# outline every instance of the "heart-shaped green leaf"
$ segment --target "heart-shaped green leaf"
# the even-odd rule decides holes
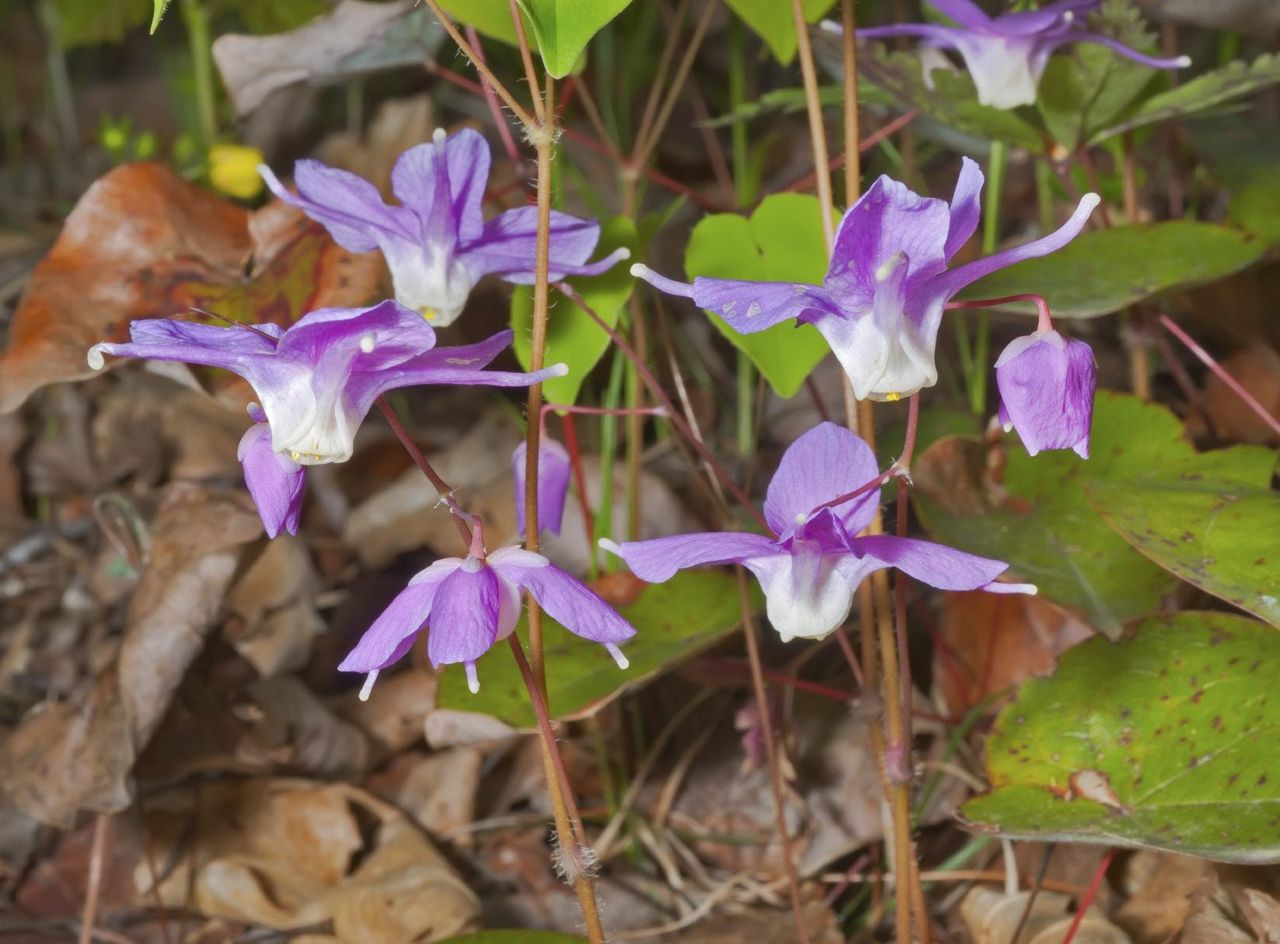
[[[998,297],[1021,293],[1038,293],[1046,298],[1056,318],[1087,318],[1110,313],[1165,291],[1202,284],[1233,274],[1257,260],[1267,248],[1265,242],[1253,235],[1219,225],[1186,220],[1121,227],[1085,232],[1060,251],[994,272],[965,291],[961,297],[969,299]],[[1034,313],[1031,303],[1011,303],[1006,309]]]
[[[560,292],[551,290],[544,363],[564,362],[570,370],[566,375],[546,381],[543,385],[544,397],[548,403],[573,404],[585,379],[609,347],[610,337],[589,315]],[[633,290],[634,281],[624,260],[602,275],[569,280],[587,305],[611,327],[616,326],[621,312]],[[533,287],[520,285],[513,294],[511,307],[515,355],[525,370],[530,366],[533,305]],[[596,256],[604,256],[621,246],[636,253],[638,241],[635,225],[623,216],[604,221]]]
[[[1194,474],[1129,482],[1092,482],[1086,490],[1094,507],[1128,543],[1160,566],[1200,588],[1280,627],[1280,494]]]
[[[766,198],[748,218],[735,214],[717,214],[704,217],[693,230],[686,248],[685,267],[690,278],[701,276],[737,279],[793,281],[820,284],[827,269],[820,205],[814,196],[795,194],[775,194]],[[777,393],[784,398],[794,395],[810,372],[831,350],[821,335],[810,325],[781,324],[754,334],[741,334],[728,327],[715,313],[706,313],[729,341],[748,356]]]
[[[778,61],[784,65],[789,64],[796,54],[797,42],[791,0],[727,0],[729,7],[758,35],[762,38]],[[835,0],[804,0],[803,7],[806,23],[814,23],[835,5]]]
[[[473,27],[481,34],[514,46],[518,41],[511,14],[508,0],[438,0],[442,9],[452,17],[464,24]],[[533,27],[525,17],[526,35],[531,34]]]
[[[721,571],[685,571],[663,584],[647,586],[634,601],[618,610],[637,630],[637,635],[623,647],[631,667],[621,671],[602,646],[580,639],[544,615],[544,650],[549,704],[553,719],[573,719],[589,716],[618,695],[664,669],[677,664],[737,628],[742,618],[736,578]],[[474,695],[469,692],[465,676],[455,665],[441,674],[438,700],[439,707],[488,714],[516,727],[530,728],[536,723],[524,686],[507,644],[499,644],[477,662],[481,690]],[[752,606],[760,606],[761,596],[753,583]],[[524,619],[516,631],[525,637]]]
[[[974,826],[1015,838],[1144,846],[1228,861],[1258,863],[1280,861],[1280,778],[1269,746],[1280,731],[1280,697],[1276,693],[1273,667],[1280,662],[1280,632],[1259,622],[1227,614],[1187,612],[1142,623],[1131,637],[1114,644],[1098,637],[1065,652],[1053,676],[1029,681],[999,717],[986,745],[991,792],[967,802],[961,813]]]
[[[954,483],[932,472],[931,453],[951,446],[944,440],[920,457],[919,489],[912,493],[922,520],[934,538],[974,553],[1007,561],[1021,578],[1032,582],[1051,600],[1081,608],[1096,629],[1115,637],[1127,621],[1153,612],[1176,583],[1169,573],[1132,549],[1089,504],[1085,489],[1103,482],[1136,489],[1134,482],[1152,473],[1197,475],[1207,480],[1230,481],[1234,488],[1266,488],[1276,459],[1270,449],[1242,446],[1198,455],[1184,438],[1181,423],[1169,410],[1124,394],[1100,391],[1095,402],[1090,459],[1084,461],[1070,451],[1048,451],[1032,457],[1016,443],[1009,443],[1000,500],[993,508],[956,507]],[[985,469],[985,455],[976,464]]]
[[[546,70],[554,77],[561,78],[573,71],[588,42],[607,24],[630,4],[631,0],[518,0],[521,9],[531,23]]]

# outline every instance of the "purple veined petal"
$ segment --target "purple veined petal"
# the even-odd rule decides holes
[[[1191,65],[1191,58],[1185,55],[1167,58],[1151,56],[1134,49],[1113,38],[1100,34],[1082,31],[1078,31],[1065,34],[1054,39],[1055,44],[1078,42],[1092,43],[1105,46],[1120,55],[1131,60],[1150,67],[1163,70],[1185,68]]]
[[[961,26],[972,29],[982,29],[987,27],[992,23],[992,19],[983,10],[970,0],[927,0],[929,6]]]
[[[276,197],[300,209],[308,216],[325,227],[337,243],[352,252],[367,252],[381,247],[386,237],[409,241],[415,237],[402,211],[386,205],[376,187],[357,175],[310,160],[300,160],[295,165],[294,175],[297,194],[289,192],[267,166],[259,165],[258,171]]]
[[[957,35],[966,31],[957,28],[928,23],[904,23],[872,27],[858,27],[856,31],[858,40],[904,37],[918,37],[940,46],[954,46]],[[844,32],[838,25],[831,21],[824,21],[823,26],[831,32]]]
[[[609,605],[580,581],[549,562],[545,557],[519,548],[503,548],[489,556],[489,564],[503,578],[528,591],[549,615],[579,637],[605,645],[623,669],[627,662],[616,647],[635,635],[636,630]]]
[[[337,667],[340,671],[370,673],[385,669],[403,656],[432,613],[435,599],[445,579],[462,565],[462,559],[452,558],[437,561],[414,577],[406,588],[398,594],[367,630],[354,648]]]
[[[1044,449],[1073,449],[1083,458],[1088,458],[1090,429],[1096,376],[1093,354],[1088,345],[1079,341],[1066,341],[1055,331],[1051,330],[1016,339],[1008,346],[996,362],[996,375],[1001,398],[1001,421],[1015,427],[1030,456]]]
[[[804,317],[811,319],[838,311],[837,306],[823,287],[803,283],[754,281],[699,277],[694,278],[691,297],[698,307],[714,312],[736,331],[745,334],[761,331],[788,320]]]
[[[949,261],[972,236],[978,227],[981,213],[981,194],[984,184],[984,175],[976,163],[967,157],[962,157],[961,168],[950,204],[950,224],[944,250],[945,259]]]
[[[770,622],[785,642],[795,638],[817,639],[825,637],[840,627],[848,616],[852,605],[854,588],[836,566],[841,556],[823,554],[804,548],[795,553],[775,553],[746,560],[743,564],[755,574],[766,596],[766,613]]]
[[[777,552],[777,547],[769,538],[759,534],[736,532],[703,532],[641,541],[617,543],[607,539],[600,539],[599,546],[623,559],[635,575],[650,583],[661,583],[668,580],[681,570],[704,565],[744,562],[748,559]]]
[[[850,431],[830,422],[823,422],[802,435],[787,448],[768,487],[763,507],[764,515],[770,527],[783,536],[808,519],[815,508],[839,496],[853,491],[876,477],[879,471],[874,454],[864,441]],[[879,499],[880,489],[875,488],[856,499],[833,509],[849,533],[857,533],[870,522]]]
[[[568,451],[558,442],[543,435],[539,440],[538,461],[538,517],[539,529],[559,536],[571,477],[571,460]],[[518,532],[523,540],[526,530],[525,499],[527,442],[522,441],[516,448],[512,457],[515,507],[517,516]]]
[[[862,577],[884,567],[894,567],[921,582],[942,590],[968,590],[983,589],[1008,569],[1008,564],[964,552],[939,544],[923,540],[882,535],[855,538],[850,544],[858,560],[846,563],[846,574],[858,569]]]
[[[87,364],[96,371],[105,365],[103,353],[117,356],[180,362],[226,369],[246,377],[253,367],[275,356],[276,342],[248,327],[225,327],[166,319],[145,319],[130,322],[130,341],[125,343],[100,342],[88,349]],[[281,329],[273,325],[254,326],[277,338]]]
[[[840,222],[824,287],[845,314],[861,314],[884,280],[885,266],[903,255],[909,262],[909,272],[903,274],[913,281],[926,278],[946,267],[945,249],[952,222],[948,204],[940,199],[921,197],[902,184],[882,175],[845,214]]]
[[[257,508],[268,538],[275,538],[282,529],[291,534],[297,534],[305,489],[305,468],[271,449],[271,434],[267,424],[259,422],[250,427],[239,443],[237,457],[243,468],[246,484]]]
[[[379,370],[394,366],[409,358],[433,349],[436,342],[435,333],[420,315],[389,299],[369,308],[324,308],[309,312],[284,333],[277,350],[280,356],[304,360],[316,365],[340,351],[356,357],[354,369]]]
[[[1007,13],[994,19],[992,23],[992,30],[1008,36],[1030,36],[1036,34],[1052,33],[1070,25],[1076,18],[1100,6],[1101,0],[1061,0],[1035,10],[1029,10]]]
[[[441,582],[434,601],[428,623],[428,656],[433,666],[446,664],[475,662],[492,646],[499,634],[503,592],[495,571],[477,558],[468,558]]]
[[[459,248],[459,258],[475,281],[485,274],[495,274],[515,284],[532,284],[535,279],[534,262],[536,257],[537,211],[535,207],[520,207],[502,213],[487,222],[480,237]],[[553,211],[551,217],[549,260],[549,277],[554,280],[570,275],[595,275],[605,271],[622,258],[629,256],[629,251],[621,248],[597,263],[587,263],[599,240],[600,228],[598,223]]]
[[[418,145],[403,152],[394,165],[391,178],[393,192],[403,205],[413,210],[421,218],[429,217],[440,209],[436,204],[437,194],[444,193],[453,242],[467,242],[478,237],[483,229],[482,203],[491,165],[491,150],[482,135],[472,129],[462,129],[447,137],[442,129],[437,129],[432,142]]]
[[[939,295],[948,300],[964,288],[991,273],[1028,259],[1041,257],[1064,247],[1081,232],[1093,210],[1100,203],[1100,196],[1089,192],[1081,200],[1077,208],[1067,222],[1055,232],[1025,244],[1001,251],[946,272],[934,281],[932,287]]]
[[[908,315],[909,306],[904,283],[908,277],[909,262],[904,258],[899,261],[892,260],[880,269],[871,313],[851,318],[828,316],[815,321],[815,326],[827,340],[849,379],[856,398],[895,402],[937,382],[937,371],[934,355],[938,321],[927,308],[921,320]],[[941,312],[941,300],[934,306]]]

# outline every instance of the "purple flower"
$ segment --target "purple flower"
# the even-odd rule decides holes
[[[271,449],[271,434],[268,423],[260,420],[260,410],[253,424],[239,442],[237,457],[242,465],[246,484],[258,510],[268,537],[275,538],[282,528],[290,534],[296,534],[298,530],[305,487],[305,466]]]
[[[271,449],[304,466],[344,461],[352,455],[355,432],[378,396],[391,389],[420,384],[527,386],[567,372],[562,363],[532,374],[482,370],[511,342],[512,332],[504,331],[474,345],[435,349],[435,332],[420,316],[394,302],[389,300],[367,309],[329,308],[311,311],[285,331],[275,324],[222,327],[157,318],[131,322],[131,343],[98,343],[88,351],[89,366],[101,369],[104,354],[183,362],[226,369],[244,378],[256,392],[271,433]]]
[[[358,176],[309,159],[296,162],[294,176],[298,194],[289,193],[265,164],[258,170],[277,197],[295,206],[326,227],[336,242],[353,253],[381,249],[391,273],[396,300],[442,327],[458,318],[472,289],[482,276],[493,273],[513,283],[533,284],[537,220],[536,207],[513,208],[485,222],[481,209],[491,161],[488,143],[474,130],[464,129],[449,137],[438,128],[430,142],[407,149],[395,163],[390,181],[401,206],[387,206],[375,186]],[[599,224],[557,212],[551,212],[549,278],[599,274],[630,254],[622,248],[594,264],[586,264],[599,239]]]
[[[1165,59],[1145,55],[1110,37],[1082,29],[1078,19],[1098,7],[1102,0],[1060,0],[1038,10],[1014,12],[991,18],[970,0],[928,0],[929,5],[958,24],[954,27],[928,23],[892,25],[857,30],[859,38],[880,38],[900,36],[920,36],[928,46],[954,49],[961,55],[976,87],[979,103],[1004,110],[1035,103],[1038,83],[1053,51],[1062,45],[1074,42],[1099,43],[1134,61],[1159,69],[1183,68],[1191,63],[1187,56]],[[839,24],[824,22],[823,27],[839,33]]]
[[[568,451],[558,442],[543,435],[539,441],[537,477],[538,481],[538,519],[540,531],[549,531],[556,535],[560,534],[571,473],[571,461]],[[525,503],[527,442],[521,442],[514,451],[512,458],[515,501],[519,533],[523,539],[526,530]]]
[[[764,282],[698,277],[690,285],[667,279],[638,264],[630,271],[665,292],[690,298],[700,307],[714,311],[738,332],[753,333],[790,319],[814,324],[827,340],[844,369],[858,399],[895,400],[936,383],[935,346],[945,304],[966,286],[991,273],[1026,259],[1042,256],[1063,247],[1080,232],[1099,198],[1088,193],[1065,225],[1052,234],[949,270],[947,264],[977,229],[984,178],[976,163],[964,157],[952,202],[919,196],[897,181],[882,175],[842,218],[823,285],[783,282]]]
[[[830,504],[875,479],[878,471],[872,450],[854,434],[827,421],[804,434],[788,448],[767,490],[763,515],[777,537],[738,532],[694,534],[619,544],[602,539],[601,545],[622,557],[636,575],[650,582],[665,582],[681,569],[708,564],[740,563],[755,574],[766,595],[768,617],[783,639],[824,637],[838,628],[848,615],[856,587],[869,573],[892,566],[927,584],[946,590],[982,590],[1005,593],[1035,593],[1032,585],[993,583],[1009,565],[922,540],[887,536],[855,536],[871,522],[879,497],[878,487],[843,503]]]
[[[1029,454],[1034,456],[1042,449],[1072,449],[1084,459],[1089,457],[1089,438],[1096,379],[1093,353],[1085,342],[1065,339],[1052,328],[1016,339],[1007,346],[996,362],[996,377],[1001,399],[999,417],[1006,430],[1016,429]]]
[[[551,617],[582,638],[603,644],[622,669],[629,665],[618,645],[634,636],[636,630],[596,594],[541,555],[514,546],[486,555],[475,548],[468,557],[440,559],[416,575],[375,621],[339,666],[342,671],[370,673],[361,697],[366,695],[378,673],[408,653],[418,633],[426,627],[428,657],[433,665],[464,663],[471,691],[479,691],[475,663],[496,641],[511,635],[520,614],[520,590],[527,590]]]

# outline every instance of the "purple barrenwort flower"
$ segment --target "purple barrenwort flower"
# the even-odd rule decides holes
[[[1130,59],[1156,69],[1176,69],[1190,65],[1189,57],[1157,58],[1140,53],[1113,38],[1082,29],[1081,17],[1097,9],[1102,0],[1061,0],[1037,10],[1023,11],[990,17],[970,0],[927,0],[930,6],[955,22],[955,27],[929,23],[900,24],[857,29],[859,39],[905,36],[920,36],[928,47],[952,48],[960,54],[974,82],[980,104],[1006,109],[1035,103],[1038,83],[1046,68],[1050,55],[1060,46],[1074,41],[1101,44]],[[822,27],[836,33],[842,32],[840,24],[828,21]],[[928,65],[925,83],[930,82]]]
[[[1064,339],[1053,327],[1042,326],[1040,330],[1011,342],[996,361],[996,378],[1001,400],[998,416],[1006,431],[1016,429],[1028,453],[1033,456],[1043,449],[1072,449],[1083,458],[1089,458],[1089,441],[1096,376],[1093,352],[1085,342]]]
[[[604,645],[621,669],[629,664],[618,645],[635,636],[635,629],[594,592],[539,554],[511,546],[486,554],[477,528],[468,557],[440,559],[416,575],[372,625],[338,667],[342,671],[369,673],[360,697],[366,698],[378,673],[406,655],[420,631],[427,629],[427,654],[433,666],[463,663],[472,693],[479,687],[475,663],[494,643],[512,634],[521,610],[520,591],[526,589],[548,614],[581,638]]]
[[[601,546],[623,558],[636,575],[650,582],[665,582],[681,569],[708,564],[741,563],[757,577],[765,594],[768,618],[783,639],[824,637],[837,629],[847,618],[858,583],[874,571],[892,566],[927,584],[945,590],[983,590],[1002,593],[1035,593],[1032,585],[994,582],[1009,565],[922,540],[889,536],[856,536],[872,519],[881,494],[878,485],[847,501],[835,501],[875,481],[878,469],[871,449],[856,435],[827,421],[806,432],[787,449],[769,486],[763,508],[765,520],[777,536],[736,532],[700,533],[618,544],[602,539]]]
[[[297,194],[290,193],[265,164],[258,169],[273,193],[325,226],[335,241],[352,252],[382,251],[391,274],[396,300],[441,327],[452,323],[461,314],[471,290],[483,275],[494,274],[516,284],[533,284],[537,222],[536,207],[510,209],[485,222],[481,208],[491,164],[489,145],[478,132],[466,128],[450,136],[438,128],[431,142],[409,148],[396,160],[391,177],[392,190],[402,205],[388,207],[375,186],[357,175],[309,159],[296,162],[294,174]],[[599,240],[599,223],[552,211],[550,229],[549,279],[600,274],[630,254],[624,247],[595,263],[587,263]]]
[[[546,436],[544,432],[539,441],[537,478],[538,482],[538,522],[540,531],[549,531],[556,536],[560,534],[571,475],[571,460],[568,451],[558,442]],[[513,452],[512,461],[515,501],[519,534],[523,539],[526,529],[525,500],[527,443],[522,441]]]
[[[504,331],[473,345],[435,349],[436,333],[421,317],[391,300],[369,308],[326,308],[310,312],[286,330],[270,323],[248,326],[223,327],[164,319],[132,321],[130,343],[97,343],[88,352],[89,367],[101,369],[105,354],[186,363],[227,369],[245,379],[257,394],[271,433],[271,449],[298,464],[309,465],[345,461],[351,456],[358,427],[379,395],[400,387],[425,384],[527,386],[568,372],[562,363],[531,374],[482,370],[511,343],[512,331]]]
[[[788,282],[767,282],[697,277],[691,285],[665,278],[642,265],[633,265],[631,272],[666,293],[690,298],[700,307],[714,311],[739,333],[754,333],[791,319],[813,324],[824,335],[847,374],[857,399],[896,400],[936,383],[935,345],[945,306],[961,289],[989,274],[1023,260],[1043,256],[1064,246],[1080,232],[1100,197],[1087,193],[1069,220],[1054,233],[949,270],[949,261],[976,231],[984,176],[974,161],[964,158],[952,201],[922,197],[888,176],[881,176],[845,214],[837,232],[828,271],[822,286]]]
[[[305,488],[305,466],[272,449],[270,427],[259,407],[253,403],[249,412],[255,423],[246,431],[239,444],[236,456],[242,465],[246,485],[257,508],[268,537],[275,538],[282,529],[293,535],[298,531]]]

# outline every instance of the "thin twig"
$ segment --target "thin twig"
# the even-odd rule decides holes
[[[375,402],[400,442],[415,463],[428,479],[436,491],[440,499],[448,508],[466,548],[470,550],[472,539],[472,530],[469,524],[474,518],[463,510],[454,496],[453,489],[441,478],[414,441],[393,409],[383,396],[379,396]]]
[[[632,162],[639,167],[645,165],[656,146],[678,100],[697,53],[704,39],[718,4],[706,1],[702,14],[696,23],[667,95],[647,137],[633,149]]]
[[[825,245],[829,256],[834,243],[834,225],[831,215],[833,204],[828,152],[821,101],[812,49],[804,14],[803,0],[790,0],[797,43],[797,51],[801,69],[816,176],[817,190],[820,205]]]
[[[484,98],[494,121],[495,126],[509,159],[518,168],[522,161],[518,148],[501,108],[496,94],[489,84],[483,82],[480,86]],[[468,25],[466,30],[468,38],[472,44],[479,61],[485,62],[482,43],[478,34],[473,26]]]
[[[86,891],[78,937],[78,944],[89,944],[95,936],[95,924],[100,898],[110,814],[100,812],[95,821],[89,857]]]
[[[524,109],[478,55],[439,4],[437,0],[424,0],[458,48],[478,72],[527,129],[536,129],[539,125],[534,116]]]

